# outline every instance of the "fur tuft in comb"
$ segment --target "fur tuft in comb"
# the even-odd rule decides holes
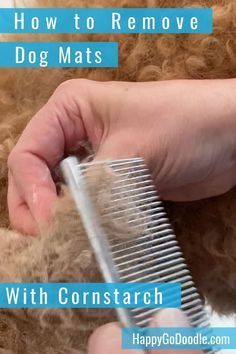
[[[112,161],[81,163],[74,157],[69,157],[62,162],[61,166],[65,178],[76,204],[105,281],[110,282],[148,282],[152,283],[161,282],[181,282],[182,296],[182,308],[193,327],[209,327],[209,320],[190,273],[187,267],[182,253],[155,188],[150,174],[144,160],[140,158]],[[137,326],[142,327],[148,326],[153,314],[158,309],[148,309],[137,308],[133,309],[115,309],[122,324],[127,327]],[[205,353],[215,353],[215,350],[206,350]],[[101,198],[103,202],[102,208],[100,202]]]

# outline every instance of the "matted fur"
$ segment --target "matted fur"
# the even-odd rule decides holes
[[[64,201],[59,208],[55,221],[49,230],[43,232],[40,238],[34,242],[40,252],[36,252],[30,241],[22,236],[7,230],[9,226],[6,201],[7,179],[7,158],[23,129],[31,117],[46,101],[60,83],[70,78],[85,78],[104,81],[113,80],[140,81],[179,79],[220,79],[236,77],[236,4],[234,0],[204,0],[200,1],[184,0],[109,0],[109,7],[151,7],[214,6],[214,35],[208,35],[31,35],[29,40],[118,40],[120,44],[120,67],[116,69],[47,69],[43,69],[0,70],[0,213],[1,241],[0,274],[1,280],[48,280],[44,269],[58,260],[59,268],[55,279],[63,281],[90,281],[99,278],[95,264],[88,248],[85,234],[81,232],[80,222],[70,206],[64,210]],[[233,190],[226,195],[201,202],[187,203],[168,203],[167,207],[178,238],[200,293],[205,296],[210,304],[221,313],[229,313],[236,312],[236,192]],[[25,310],[9,311],[1,311],[0,322],[0,347],[4,348],[2,353],[75,353],[76,349],[84,351],[86,340],[90,332],[97,324],[112,318],[108,313],[100,322],[97,311],[57,310],[51,311]],[[40,6],[91,7],[107,7],[107,1],[103,0],[47,0],[33,1]],[[22,40],[26,36],[9,35],[4,39]],[[35,265],[31,274],[26,266],[30,258]],[[55,255],[49,261],[48,248]],[[70,246],[76,241],[76,247]],[[81,267],[87,265],[86,271]]]
[[[91,251],[78,215],[70,198],[65,196],[62,203],[58,204],[56,212],[57,216],[48,230],[43,231],[41,236],[37,238],[27,238],[10,231],[0,230],[1,243],[0,276],[1,281],[10,282],[71,282],[102,281],[98,268]],[[97,326],[115,318],[110,310],[66,309],[18,309],[14,310],[0,310],[0,348],[10,350],[14,353],[62,353],[84,353],[88,337]]]

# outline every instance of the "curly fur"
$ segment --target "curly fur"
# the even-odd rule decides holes
[[[101,277],[91,251],[80,220],[72,202],[66,195],[58,205],[55,219],[49,229],[43,231],[41,236],[37,238],[27,238],[14,232],[0,229],[1,245],[0,276],[2,282],[70,282],[101,281]],[[114,318],[112,311],[81,309],[18,309],[14,310],[0,310],[0,348],[8,349],[10,353],[62,353],[84,353],[88,337],[96,327]]]
[[[117,70],[111,69],[45,69],[42,76],[42,69],[0,70],[0,196],[1,200],[0,211],[1,242],[0,280],[55,281],[88,281],[100,278],[84,235],[81,231],[81,225],[70,206],[64,209],[64,201],[57,211],[54,223],[49,230],[43,231],[41,237],[33,242],[9,230],[9,225],[6,202],[7,176],[7,157],[27,123],[33,115],[46,101],[60,83],[70,78],[85,78],[103,81],[113,80],[140,81],[179,79],[223,79],[236,77],[236,4],[234,0],[205,0],[201,1],[181,0],[109,0],[109,7],[154,7],[213,6],[214,14],[214,34],[208,35],[31,35],[30,39],[71,41],[76,40],[118,40],[120,44],[120,66]],[[226,314],[236,312],[236,225],[234,213],[236,209],[236,192],[233,190],[223,196],[193,203],[168,203],[167,207],[178,238],[199,291],[219,313]],[[0,318],[0,348],[4,348],[2,353],[73,353],[80,349],[83,353],[88,334],[100,323],[105,322],[113,316],[107,313],[100,320],[92,311],[62,310],[41,311],[35,310],[2,311]],[[40,6],[87,7],[87,0],[40,0]],[[89,7],[106,7],[108,3],[104,0],[90,0]],[[5,39],[21,40],[22,36],[5,35]],[[77,240],[71,235],[81,235]]]

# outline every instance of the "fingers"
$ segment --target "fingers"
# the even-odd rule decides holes
[[[9,180],[8,185],[9,183],[8,194],[8,203],[11,207],[9,210],[9,215],[10,219],[12,222],[12,226],[17,229],[21,232],[24,233],[28,233],[32,235],[37,234],[37,231],[33,216],[32,215],[29,209],[23,199],[19,196],[18,191],[16,187],[14,179],[11,173],[9,171]]]
[[[94,332],[90,338],[88,348],[88,354],[142,354],[142,351],[128,350],[122,350],[121,335],[121,330],[118,324],[116,323],[112,323],[103,326],[99,328]]]
[[[88,354],[139,354],[144,353],[140,350],[122,350],[121,333],[121,329],[117,323],[112,323],[101,327],[96,330],[90,338],[88,348]],[[177,327],[190,327],[189,321],[181,310],[175,309],[166,309],[157,313],[154,317],[151,323],[151,327],[168,327],[172,328]],[[183,354],[183,351],[179,350],[162,350],[158,349],[150,352],[150,354]],[[195,350],[184,350],[184,354],[203,354],[201,351]]]
[[[58,89],[49,101],[32,119],[24,131],[16,146],[11,153],[8,160],[8,164],[10,172],[8,195],[8,202],[10,221],[14,227],[25,233],[36,233],[39,223],[45,223],[50,219],[51,215],[52,206],[57,196],[55,185],[51,176],[51,171],[61,160],[66,152],[77,149],[79,145],[86,137],[86,131],[84,125],[84,119],[81,114],[83,103],[87,98],[83,98],[84,92],[81,88],[81,96],[79,96],[79,89],[81,85],[77,85],[75,90],[75,82],[70,82]],[[78,100],[74,99],[76,90],[76,95],[80,97]],[[86,123],[88,127],[88,119]]]
[[[49,222],[51,215],[51,208],[57,197],[55,186],[48,168],[44,163],[35,158],[21,156],[20,165],[16,164],[14,171],[14,176],[10,171],[9,174],[8,201],[9,209],[9,215],[12,226],[23,233],[34,235],[38,233],[38,223],[43,224]]]
[[[25,233],[36,233],[39,224],[46,223],[51,217],[52,206],[57,196],[55,186],[51,174],[53,170],[65,155],[78,151],[81,144],[85,141],[89,141],[95,149],[99,149],[96,158],[102,159],[132,157],[137,155],[135,148],[130,142],[130,137],[114,133],[110,134],[110,125],[108,117],[115,118],[116,111],[120,106],[120,101],[125,91],[113,84],[105,85],[101,83],[85,80],[71,80],[60,85],[48,102],[32,119],[27,126],[17,144],[8,158],[9,176],[8,202],[10,221],[14,227]],[[124,130],[119,128],[118,133]],[[114,110],[114,101],[116,109]]]
[[[177,309],[164,309],[157,313],[154,317],[151,323],[151,327],[158,327],[177,328],[181,328],[182,327],[187,328],[191,327],[189,322],[187,318],[181,310]],[[153,354],[203,354],[201,351],[197,350],[163,350],[159,349],[151,352]]]

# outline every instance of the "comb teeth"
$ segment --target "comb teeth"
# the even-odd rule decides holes
[[[114,222],[120,223],[125,222],[136,236],[119,240],[107,234],[108,241],[102,248],[100,256],[96,245],[93,246],[104,276],[106,281],[134,282],[167,282],[171,283],[176,282],[181,283],[182,308],[193,327],[209,327],[209,320],[185,262],[184,258],[160,200],[153,185],[151,176],[142,158],[101,162],[84,163],[78,164],[75,159],[72,165],[70,164],[69,169],[74,169],[73,174],[76,186],[82,186],[82,179],[88,178],[87,172],[91,166],[108,166],[118,177],[113,181],[110,201],[99,216],[102,226],[102,220],[106,218],[112,218]],[[125,325],[134,325],[144,327],[148,325],[156,309],[135,308],[130,310],[119,310],[118,314]],[[75,194],[80,193],[72,188],[73,193],[76,203],[79,208],[83,219],[83,211]],[[107,258],[108,268],[101,266],[101,260],[108,256],[104,253],[109,253],[111,258]],[[71,175],[68,179],[68,166],[64,165],[63,169],[70,186],[71,184]],[[84,222],[92,246],[94,241],[90,236],[91,232]],[[204,350],[208,354],[217,352],[212,350]],[[114,267],[112,274],[108,274],[110,267]],[[124,320],[124,316],[130,317],[128,321]],[[121,202],[123,208],[118,208]],[[94,207],[90,204],[90,208]]]

